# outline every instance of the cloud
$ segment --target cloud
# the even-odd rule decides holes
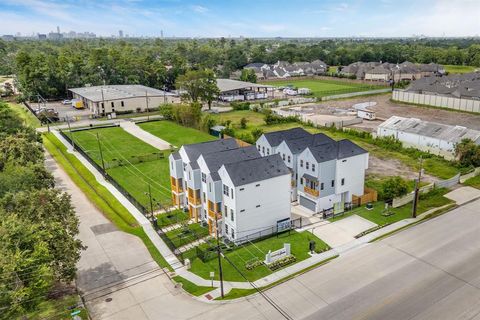
[[[209,10],[209,9],[203,6],[199,5],[193,5],[189,7],[193,10],[193,11],[199,13],[203,13],[201,14],[208,12]]]

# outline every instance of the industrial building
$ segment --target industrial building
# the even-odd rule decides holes
[[[393,116],[378,126],[377,131],[377,136],[390,136],[401,141],[407,146],[411,146],[415,148],[444,156],[448,158],[453,158],[454,154],[455,145],[465,139],[469,139],[480,145],[480,131],[475,130],[460,126],[454,126],[425,121],[414,118],[408,118]]]
[[[253,83],[229,79],[217,79],[217,86],[220,90],[220,94],[218,98],[221,101],[227,102],[240,101],[244,101],[262,99],[266,99],[270,97],[273,97],[273,93],[275,88],[272,86]]]
[[[143,112],[151,109],[158,108],[160,104],[176,102],[178,99],[174,94],[164,91],[140,85],[105,85],[101,86],[96,86],[68,89],[72,94],[74,100],[82,101],[83,106],[91,111],[95,116],[103,116],[115,113],[116,114],[135,112]]]

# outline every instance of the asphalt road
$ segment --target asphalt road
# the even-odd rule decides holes
[[[480,200],[476,200],[428,222],[418,225],[386,239],[354,250],[322,266],[264,292],[293,319],[465,319],[480,319]],[[80,280],[88,291],[90,281],[94,285],[105,284],[96,282],[103,275],[88,276],[88,270],[94,270],[104,263],[112,263],[111,274],[118,274],[119,282],[96,295],[86,296],[87,304],[93,319],[254,319],[284,319],[280,313],[259,294],[239,301],[205,303],[197,300],[175,287],[166,275],[160,272],[142,273],[134,279],[130,268],[150,262],[138,239],[122,236],[121,232],[109,227],[104,230],[94,226],[108,223],[94,207],[84,205],[85,198],[62,171],[55,168],[55,164],[49,163],[61,185],[71,193],[84,226],[79,238],[90,243],[80,263]],[[121,241],[113,241],[114,235]],[[138,249],[143,253],[136,256]]]

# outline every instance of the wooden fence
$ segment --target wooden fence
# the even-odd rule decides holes
[[[360,206],[370,202],[376,202],[378,197],[378,194],[376,190],[369,188],[366,187],[364,191],[364,195],[360,196],[357,196],[353,195],[352,198],[352,204],[358,206]]]

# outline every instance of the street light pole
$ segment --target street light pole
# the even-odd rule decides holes
[[[219,267],[220,286],[221,292],[221,297],[224,298],[223,276],[223,275],[221,259],[221,253],[219,239],[218,225],[218,221],[217,212],[214,212],[215,216],[215,224],[216,234],[217,248],[217,252]]]
[[[422,166],[423,160],[421,156],[420,158],[420,167],[417,180],[415,180],[415,190],[413,202],[412,215],[413,218],[416,218],[417,214],[417,209],[419,198],[419,191],[421,179],[422,171]]]

